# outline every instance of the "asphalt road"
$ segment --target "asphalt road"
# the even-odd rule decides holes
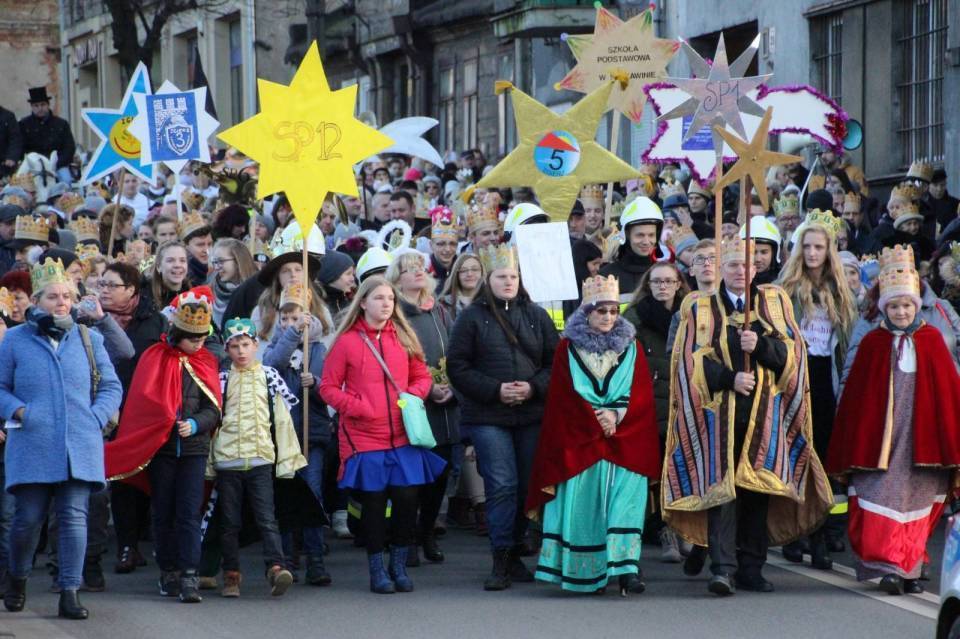
[[[879,594],[871,584],[856,584],[841,563],[829,574],[786,563],[774,549],[765,573],[778,590],[770,595],[742,592],[721,600],[706,592],[706,577],[684,577],[679,566],[659,563],[659,547],[645,547],[644,569],[648,591],[625,599],[611,591],[605,595],[571,595],[544,584],[520,584],[501,594],[483,592],[480,584],[491,567],[485,539],[463,531],[452,531],[441,541],[448,561],[410,570],[417,590],[411,594],[375,595],[369,592],[364,553],[347,541],[333,540],[327,563],[335,584],[327,589],[295,584],[283,598],[270,599],[256,545],[243,551],[244,581],[240,600],[227,600],[208,590],[200,605],[187,605],[157,596],[155,565],[128,575],[107,574],[107,592],[81,594],[82,601],[91,611],[91,619],[79,622],[59,621],[56,616],[57,596],[47,592],[50,580],[39,566],[30,580],[27,610],[16,615],[0,610],[0,637],[9,632],[20,639],[88,638],[133,639],[243,638],[374,637],[408,638],[453,637],[457,639],[526,638],[725,637],[774,639],[835,637],[906,638],[935,636],[936,595],[891,597]],[[930,544],[934,566],[938,566],[943,532]],[[935,591],[938,577],[928,587]]]

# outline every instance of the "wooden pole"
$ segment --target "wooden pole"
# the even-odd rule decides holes
[[[721,252],[722,233],[721,230],[722,226],[723,206],[723,188],[717,190],[715,187],[714,194],[715,212],[714,216],[715,236],[715,255],[716,257],[715,266],[718,278]],[[722,153],[717,154],[714,185],[718,184],[723,175],[723,168]]]
[[[616,155],[618,149],[621,113],[615,109],[612,111],[611,128],[609,139],[609,150]],[[609,227],[611,222],[611,214],[614,182],[609,182],[607,185],[604,214],[604,228]],[[657,238],[658,243],[661,240]]]
[[[307,314],[310,310],[310,299],[311,281],[308,269],[308,252],[307,239],[310,231],[304,232],[302,228],[303,237],[302,260],[303,273],[302,277],[303,289],[303,313]],[[303,455],[308,458],[309,450],[309,397],[310,389],[303,387],[303,429]],[[310,322],[304,324],[302,333],[303,367],[303,372],[309,372],[310,361],[309,354],[309,338]]]
[[[750,199],[748,191],[750,185],[749,176],[745,175],[740,181],[740,195],[739,199],[740,215],[744,215],[745,235],[747,239],[745,243],[745,280],[746,284],[744,295],[744,322],[743,329],[747,330],[750,326],[751,300],[751,286],[752,282],[751,271],[753,255],[751,236],[751,217],[749,206]],[[750,354],[744,352],[744,372],[750,372]]]
[[[111,223],[108,246],[104,248],[106,256],[108,260],[113,257],[113,249],[115,241],[117,222],[119,215],[119,210],[122,193],[123,184],[126,173],[125,167],[121,166],[117,195],[117,207],[114,211]]]
[[[248,208],[249,220],[249,249],[252,257],[256,255],[256,238],[257,222],[255,209],[251,208]]]

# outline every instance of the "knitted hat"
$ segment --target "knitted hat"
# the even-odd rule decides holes
[[[338,279],[345,271],[354,266],[354,263],[350,256],[342,252],[336,251],[331,251],[323,257],[318,275],[318,278],[321,284],[326,285],[330,284]]]
[[[842,267],[850,267],[855,269],[859,275],[861,268],[861,264],[859,259],[852,253],[848,251],[840,251],[839,255]]]

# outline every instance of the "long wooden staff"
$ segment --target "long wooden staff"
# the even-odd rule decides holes
[[[715,264],[718,266],[721,253],[722,232],[723,198],[723,187],[718,190],[714,190],[714,204],[715,212],[714,216],[715,236],[715,250],[716,260]],[[723,175],[723,169],[722,152],[717,153],[714,185],[718,184]]]
[[[612,113],[611,125],[612,127],[609,138],[609,151],[616,154],[618,149],[621,113],[615,108]],[[604,210],[604,228],[610,227],[611,219],[611,214],[614,182],[608,182]]]
[[[310,310],[310,275],[308,269],[308,252],[307,239],[310,233],[306,231],[303,235],[302,262],[303,274],[303,313],[308,314]],[[308,458],[309,452],[309,399],[310,389],[304,386],[303,391],[303,455]],[[309,337],[310,323],[306,322],[302,333],[303,343],[302,347],[303,353],[303,372],[309,372],[310,361],[309,354]]]
[[[117,223],[120,210],[123,185],[126,172],[125,167],[121,166],[120,173],[117,196],[117,207],[114,211],[111,223],[108,246],[104,248],[107,258],[109,259],[113,257],[113,250],[115,239]]]
[[[740,181],[740,195],[739,199],[740,215],[744,216],[746,242],[745,243],[745,277],[746,285],[744,295],[744,322],[743,329],[747,331],[750,327],[751,301],[751,285],[752,281],[751,272],[753,257],[753,243],[751,239],[751,216],[749,208],[749,175],[744,175]],[[750,353],[744,352],[744,372],[750,372],[751,361]]]

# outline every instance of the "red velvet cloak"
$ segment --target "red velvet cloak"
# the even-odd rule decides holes
[[[149,480],[142,471],[170,436],[182,404],[182,369],[188,363],[195,375],[216,398],[218,406],[222,405],[219,377],[219,365],[214,355],[204,348],[189,356],[169,344],[164,335],[160,341],[146,350],[138,362],[121,416],[116,437],[105,445],[105,470],[107,479],[122,479],[149,494]]]
[[[605,460],[647,477],[650,482],[659,480],[661,469],[661,455],[651,377],[642,347],[637,344],[630,398],[625,415],[612,438],[605,438],[591,406],[574,389],[569,363],[570,340],[563,338],[555,352],[537,452],[534,459],[526,505],[527,512],[536,510],[555,497],[552,490],[555,485],[574,477],[599,461]]]
[[[893,334],[881,326],[867,334],[861,343],[840,401],[828,452],[826,468],[830,475],[844,474],[859,469],[878,469],[886,424],[889,389],[891,385]],[[923,325],[913,333],[917,363],[913,419],[914,464],[919,466],[952,467],[960,465],[960,379],[951,356],[938,330],[930,325]]]

